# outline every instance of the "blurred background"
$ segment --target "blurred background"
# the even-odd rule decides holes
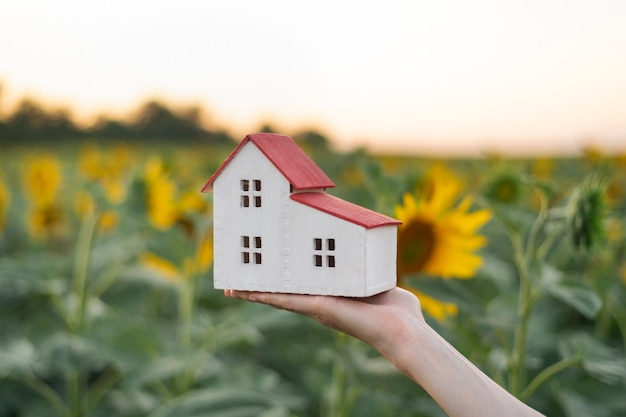
[[[34,100],[50,111],[63,112],[83,129],[103,118],[126,121],[145,100],[159,99],[176,108],[190,106],[199,108],[198,121],[205,128],[229,131],[237,139],[269,122],[284,132],[314,127],[326,133],[343,150],[363,145],[378,150],[447,155],[479,155],[485,152],[533,154],[576,154],[583,146],[596,145],[609,151],[622,150],[626,134],[625,27],[626,5],[618,0],[559,2],[511,2],[481,1],[470,5],[455,1],[432,4],[412,1],[320,2],[302,5],[283,1],[185,2],[177,5],[159,1],[112,2],[47,1],[5,1],[0,8],[1,81],[3,86],[0,115],[6,123],[22,100]]]
[[[226,298],[212,287],[212,196],[198,191],[246,134],[261,131],[289,134],[335,182],[332,194],[404,221],[398,235],[398,284],[418,295],[429,323],[500,385],[547,415],[586,416],[626,415],[626,356],[626,2],[615,0],[475,2],[357,1],[303,3],[283,1],[78,1],[8,0],[0,3],[0,417],[52,415],[59,416],[444,416],[426,392],[401,375],[368,346],[293,314]]]

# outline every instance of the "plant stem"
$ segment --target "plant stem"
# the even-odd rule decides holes
[[[527,334],[532,301],[531,296],[530,276],[521,238],[520,234],[516,233],[511,238],[513,245],[516,265],[518,270],[520,282],[517,313],[518,321],[514,335],[514,344],[512,353],[509,386],[512,394],[519,397],[526,378],[525,371],[525,362],[527,339]]]
[[[84,382],[83,380],[83,376],[80,371],[81,370],[73,369],[69,371],[68,380],[68,390],[69,402],[71,410],[71,415],[74,417],[82,417],[86,415],[85,404],[84,398],[82,397],[81,388]]]
[[[182,346],[192,351],[192,323],[194,311],[195,291],[195,277],[190,275],[183,275],[183,282],[180,283],[179,290],[178,308],[179,330],[179,339]],[[194,366],[195,361],[190,359],[186,367],[177,379],[176,386],[176,391],[182,394],[188,390],[193,382],[194,376],[196,370]]]
[[[189,347],[191,344],[191,324],[193,316],[194,293],[193,282],[193,278],[185,275],[184,279],[179,288],[179,299],[178,303],[179,311],[180,338],[183,345]]]
[[[355,388],[349,386],[348,378],[345,365],[343,360],[347,345],[350,341],[350,336],[336,331],[336,339],[339,350],[343,353],[334,358],[332,369],[332,380],[330,388],[328,392],[326,408],[323,412],[323,417],[346,417],[351,415],[355,402],[357,392]]]
[[[87,400],[87,415],[91,414],[95,407],[107,391],[121,379],[121,374],[113,368],[109,368],[106,372],[99,376],[97,380],[93,383],[88,392]]]
[[[536,390],[536,389],[550,378],[560,372],[570,367],[578,365],[581,360],[577,357],[570,357],[557,362],[542,370],[528,385],[519,395],[519,399],[526,402]]]
[[[73,292],[79,302],[78,310],[72,322],[72,328],[70,329],[74,334],[78,334],[82,332],[84,324],[84,319],[87,302],[86,283],[88,275],[91,247],[97,219],[95,215],[88,215],[83,220],[80,227],[77,239],[73,268]]]
[[[52,407],[57,411],[60,416],[69,417],[73,416],[71,412],[57,392],[55,391],[47,384],[35,375],[31,374],[24,375],[25,382],[33,389],[36,391],[49,402]]]
[[[89,270],[90,258],[92,242],[97,222],[97,216],[91,214],[84,217],[81,223],[76,243],[76,247],[74,257],[72,290],[75,297],[78,301],[78,307],[70,323],[70,330],[72,342],[84,332],[85,322],[85,317],[88,298],[86,287]],[[66,383],[68,399],[70,405],[71,415],[75,417],[82,417],[86,415],[86,401],[83,394],[83,387],[87,386],[86,377],[79,369],[71,369],[68,374]]]
[[[537,217],[533,223],[529,232],[526,248],[526,254],[532,256],[536,254],[537,248],[537,240],[541,229],[547,219],[548,215],[547,210],[547,201],[546,197],[544,193],[540,191],[535,189],[536,192],[539,198],[540,205]]]

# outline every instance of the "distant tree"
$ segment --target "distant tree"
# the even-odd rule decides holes
[[[270,123],[266,122],[262,124],[259,130],[259,132],[268,133],[278,133]]]
[[[136,133],[145,137],[160,138],[198,138],[206,135],[205,131],[199,124],[199,119],[200,109],[196,107],[192,107],[179,112],[172,111],[166,104],[153,100],[144,104],[140,109],[136,118],[130,126]]]
[[[74,122],[69,110],[61,108],[47,110],[38,101],[25,97],[8,117],[0,112],[0,143],[18,143],[26,141],[44,141],[90,137],[95,138],[134,140],[172,139],[185,140],[202,140],[212,144],[230,144],[234,139],[224,130],[208,131],[202,124],[202,109],[195,105],[174,110],[159,100],[150,100],[140,106],[135,116],[127,122],[112,119],[103,115],[91,126],[80,129]],[[0,83],[0,100],[2,97],[2,87]]]
[[[330,141],[326,136],[319,132],[315,130],[306,130],[297,133],[293,135],[294,140],[299,143],[307,146],[313,148],[323,149],[327,150],[330,146]]]
[[[30,99],[23,99],[18,105],[13,114],[9,116],[2,129],[0,138],[4,141],[45,140],[75,138],[81,136],[82,132],[76,127],[68,110],[60,108],[50,111],[46,111],[37,101]]]
[[[125,139],[132,138],[134,134],[128,124],[123,122],[111,119],[104,115],[100,115],[94,124],[90,127],[88,129],[90,136],[95,137],[106,138]]]

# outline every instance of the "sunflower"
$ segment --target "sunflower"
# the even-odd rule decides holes
[[[10,203],[10,193],[8,188],[4,182],[0,174],[0,232],[4,229],[6,214],[8,210]]]
[[[454,278],[471,278],[482,263],[482,258],[474,252],[486,244],[486,238],[476,233],[478,229],[491,219],[491,212],[486,209],[470,212],[472,201],[471,197],[465,197],[458,202],[462,183],[452,172],[441,166],[435,166],[426,176],[422,188],[415,194],[404,194],[403,204],[396,207],[395,213],[397,218],[403,222],[398,231],[398,245],[397,268],[400,286],[417,293],[420,298],[424,310],[437,319],[442,319],[456,313],[456,306],[449,303],[443,303],[433,298],[417,292],[406,285],[405,279],[408,275],[420,273],[437,276],[445,279]]]
[[[195,254],[185,258],[182,263],[182,267],[179,267],[170,261],[158,255],[151,252],[142,253],[139,260],[142,266],[168,281],[177,283],[185,281],[191,277],[197,276],[204,273],[209,270],[213,262],[213,243],[210,234],[205,234],[198,243]]]
[[[23,178],[25,192],[30,201],[36,206],[43,207],[50,207],[53,203],[56,197],[62,181],[62,169],[61,164],[58,159],[53,156],[48,155],[35,158],[30,161],[26,166]]]
[[[177,186],[168,175],[161,159],[157,157],[152,157],[146,163],[144,170],[144,178],[146,190],[148,217],[152,225],[158,229],[163,230],[168,229],[177,222],[179,217],[176,202]]]
[[[608,208],[606,192],[607,188],[605,179],[593,175],[584,179],[582,183],[574,190],[567,205],[567,218],[568,230],[571,242],[576,249],[590,249],[601,246],[606,243],[607,237],[607,220]]]
[[[492,202],[511,205],[518,202],[522,196],[522,189],[523,185],[520,175],[512,171],[502,171],[492,179],[487,186],[485,194]]]
[[[52,204],[46,205],[36,206],[31,209],[28,214],[28,229],[30,234],[35,238],[39,239],[58,238],[64,235],[66,231],[66,219],[64,211],[58,205]]]
[[[88,144],[82,148],[79,154],[78,168],[80,173],[90,181],[98,183],[102,189],[105,197],[108,202],[116,205],[122,203],[125,199],[127,194],[126,173],[129,169],[131,156],[130,151],[127,147],[120,145],[115,146],[107,152],[101,152],[99,148],[93,144]]]

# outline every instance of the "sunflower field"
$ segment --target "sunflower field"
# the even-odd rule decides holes
[[[0,154],[0,417],[52,416],[251,417],[444,416],[437,404],[421,389],[363,343],[294,314],[228,298],[212,287],[212,196],[199,190],[236,145],[136,145],[101,141],[50,146],[4,147]],[[402,220],[398,236],[398,284],[419,295],[428,322],[469,359],[503,387],[547,416],[626,416],[626,155],[605,155],[591,148],[572,158],[511,159],[495,155],[469,160],[439,160],[402,156],[374,155],[364,150],[341,152],[312,145],[304,148],[337,185],[329,193]]]

